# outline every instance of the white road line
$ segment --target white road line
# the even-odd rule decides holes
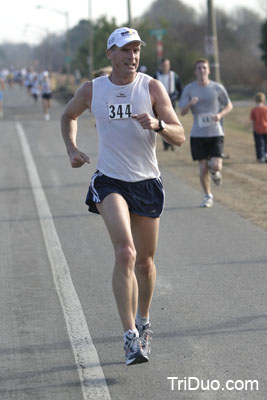
[[[95,400],[102,399],[111,400],[107,385],[97,352],[93,344],[82,308],[77,294],[73,285],[69,269],[55,227],[50,209],[44,193],[38,173],[25,133],[21,124],[17,122],[16,127],[23,153],[30,181],[34,196],[43,233],[57,291],[63,310],[64,315],[70,340],[73,350],[81,383],[83,398],[87,400]]]

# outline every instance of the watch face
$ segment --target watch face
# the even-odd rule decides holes
[[[159,126],[158,129],[155,129],[155,132],[161,132],[165,127],[165,122],[159,119],[158,122]]]

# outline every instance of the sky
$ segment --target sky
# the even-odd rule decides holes
[[[92,19],[95,20],[101,16],[106,15],[108,19],[115,17],[118,24],[123,24],[128,20],[127,0],[53,0],[5,0],[1,7],[1,18],[0,43],[7,41],[15,43],[18,42],[27,42],[30,44],[37,44],[49,33],[62,33],[66,31],[67,21],[66,15],[68,14],[70,29],[74,26],[82,19],[88,19],[89,11],[89,5],[91,2],[91,11]],[[267,0],[213,0],[214,6],[223,9],[229,13],[237,6],[243,6],[257,13],[261,16],[266,15]],[[131,10],[132,18],[138,17],[148,10],[154,0],[131,0]],[[187,5],[192,7],[198,12],[205,11],[207,4],[207,0],[181,0]],[[36,8],[39,4],[43,8]]]

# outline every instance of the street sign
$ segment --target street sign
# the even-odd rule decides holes
[[[72,57],[70,56],[65,56],[64,58],[64,62],[67,64],[71,63],[72,59]]]
[[[155,36],[160,37],[164,36],[165,32],[166,34],[166,29],[153,29],[149,31],[151,36]]]
[[[158,63],[159,63],[163,56],[163,45],[162,38],[166,32],[168,30],[164,29],[154,29],[149,31],[151,36],[156,36],[157,42],[157,55]]]

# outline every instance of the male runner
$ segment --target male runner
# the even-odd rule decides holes
[[[87,109],[91,110],[95,116],[99,140],[99,149],[96,172],[92,178],[86,201],[91,212],[100,213],[106,225],[114,248],[115,260],[112,283],[115,297],[124,332],[124,347],[127,366],[148,361],[150,329],[149,311],[155,284],[156,274],[154,258],[158,238],[159,218],[163,210],[164,193],[156,156],[156,144],[157,132],[171,144],[181,146],[185,139],[183,127],[173,109],[168,95],[162,84],[147,75],[137,72],[140,56],[141,45],[145,45],[136,30],[125,27],[115,30],[109,37],[107,43],[107,56],[113,66],[110,76],[103,76],[82,84],[66,107],[62,117],[62,133],[73,168],[80,167],[85,163],[89,163],[89,157],[76,146],[77,118]]]
[[[201,184],[205,195],[201,207],[213,207],[213,197],[210,184],[209,169],[213,182],[219,186],[222,182],[222,177],[221,173],[222,167],[222,160],[224,145],[224,132],[220,120],[231,111],[233,107],[226,90],[223,85],[209,79],[210,69],[208,60],[204,59],[198,59],[195,64],[195,74],[197,79],[185,87],[182,93],[179,104],[182,116],[187,114],[191,108],[194,117],[194,121],[190,137],[191,151],[193,160],[198,160],[199,164],[199,175]]]

